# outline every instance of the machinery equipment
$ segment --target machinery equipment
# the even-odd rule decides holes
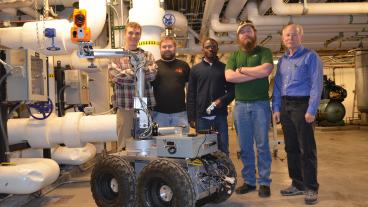
[[[346,113],[344,105],[342,103],[345,98],[346,98],[347,94],[346,90],[340,86],[336,85],[334,81],[327,79],[327,76],[324,76],[324,82],[322,95],[320,104],[318,109],[317,118],[318,125],[323,126],[331,126],[344,125],[343,119]]]
[[[136,89],[134,104],[135,113],[134,128],[132,134],[133,138],[127,145],[127,151],[102,156],[96,163],[91,176],[91,189],[93,197],[98,206],[152,206],[156,207],[161,206],[189,207],[201,205],[209,202],[220,203],[229,198],[234,191],[236,184],[236,173],[235,168],[229,157],[217,150],[217,134],[209,130],[199,134],[182,134],[179,127],[158,128],[158,136],[152,136],[153,123],[147,107],[146,97],[143,97],[144,83],[144,59],[134,52],[122,50],[116,50],[92,49],[91,43],[80,42],[78,56],[91,58],[108,57],[131,56],[131,63],[134,67],[136,79],[135,85]]]

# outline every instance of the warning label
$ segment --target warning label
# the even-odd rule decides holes
[[[149,45],[160,45],[160,42],[158,41],[150,40],[146,40],[145,41],[141,41],[137,44],[140,46]]]

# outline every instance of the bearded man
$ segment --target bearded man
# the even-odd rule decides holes
[[[256,29],[252,22],[247,21],[242,23],[238,26],[237,33],[237,38],[240,49],[232,54],[229,58],[226,67],[225,76],[227,81],[235,84],[235,100],[234,119],[241,150],[241,159],[244,167],[241,172],[244,180],[244,184],[236,189],[236,193],[243,194],[256,190],[256,185],[258,182],[259,188],[258,193],[260,197],[269,197],[271,180],[270,178],[271,164],[271,155],[269,146],[268,131],[270,123],[271,113],[268,93],[269,85],[268,77],[273,68],[273,64],[272,53],[270,49],[256,45]],[[256,167],[255,162],[256,158],[254,150],[254,142],[257,150],[257,163],[259,176],[256,180]]]
[[[189,132],[189,126],[186,109],[185,96],[185,90],[189,77],[190,69],[189,65],[185,62],[176,58],[176,43],[175,39],[169,36],[166,36],[161,39],[160,48],[161,59],[155,62],[158,66],[158,72],[155,79],[152,83],[156,102],[156,106],[154,107],[153,118],[155,122],[159,124],[160,127],[169,127],[182,126],[184,134]]]

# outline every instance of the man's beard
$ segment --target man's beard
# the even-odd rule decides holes
[[[175,57],[175,53],[169,52],[164,52],[161,56],[162,59],[165,60],[173,60]]]
[[[245,41],[246,42],[242,44],[243,49],[248,52],[250,52],[255,47],[256,43],[256,37],[252,38],[254,37],[247,37],[249,38]]]

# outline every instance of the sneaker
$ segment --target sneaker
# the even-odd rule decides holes
[[[280,191],[281,195],[284,196],[289,196],[302,195],[306,192],[304,190],[300,190],[294,186],[291,186],[285,189],[281,190]]]
[[[260,185],[258,193],[259,197],[265,198],[266,197],[270,197],[271,193],[270,190],[270,186],[262,185]]]
[[[254,191],[256,190],[256,186],[249,185],[245,183],[244,184],[236,189],[236,194],[245,194],[249,192]]]
[[[304,199],[306,204],[311,205],[318,203],[318,192],[313,190],[307,190],[305,197],[305,199]]]

